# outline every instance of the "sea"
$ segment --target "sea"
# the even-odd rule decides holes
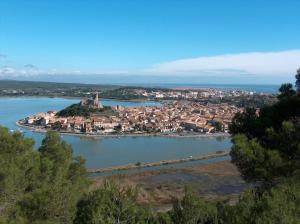
[[[250,85],[242,84],[192,84],[188,83],[186,84],[183,83],[179,84],[163,84],[157,83],[158,84],[153,83],[153,84],[132,83],[130,84],[126,84],[126,86],[135,86],[163,88],[187,89],[208,89],[229,90],[234,90],[249,91],[259,93],[265,93],[274,94],[278,93],[278,89],[280,88],[280,85],[260,85],[248,84]]]

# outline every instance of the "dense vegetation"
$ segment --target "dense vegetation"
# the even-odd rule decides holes
[[[247,109],[244,113],[236,115],[230,128],[232,134],[234,134],[233,140],[234,144],[231,152],[232,160],[239,168],[245,179],[251,181],[263,181],[272,185],[279,181],[282,178],[291,177],[300,172],[300,96],[296,94],[288,95],[283,94],[279,95],[280,100],[275,104],[271,106],[267,106],[261,109],[258,116],[255,109]]]
[[[277,102],[276,96],[272,95],[266,95],[254,94],[252,95],[245,96],[231,97],[225,97],[218,101],[211,100],[211,102],[222,103],[226,103],[234,105],[238,107],[246,107],[257,108],[261,108],[267,105],[271,105],[276,102]]]
[[[0,223],[46,223],[107,224],[120,223],[133,224],[137,223],[188,224],[236,224],[275,223],[282,224],[300,223],[300,77],[300,69],[296,76],[296,91],[288,84],[284,84],[280,90],[277,103],[263,108],[259,111],[249,108],[244,112],[236,115],[230,128],[233,137],[232,162],[236,164],[246,181],[256,182],[256,187],[243,193],[236,205],[228,205],[221,202],[207,202],[195,196],[193,192],[187,189],[184,198],[174,203],[173,209],[165,213],[158,213],[146,208],[138,206],[135,201],[137,190],[133,188],[123,189],[113,182],[107,182],[100,188],[94,191],[88,191],[88,181],[83,159],[73,157],[71,146],[61,140],[58,134],[51,132],[47,133],[40,147],[36,152],[33,148],[34,142],[18,133],[10,134],[6,128],[0,128]]]
[[[62,117],[67,117],[78,116],[89,117],[93,114],[95,114],[107,116],[117,115],[116,111],[114,111],[111,107],[107,106],[105,106],[102,108],[96,109],[98,108],[90,108],[87,106],[82,106],[79,104],[73,104],[69,106],[62,110],[57,113],[57,116]]]
[[[99,97],[104,98],[124,100],[143,100],[147,99],[145,96],[136,94],[135,91],[135,87],[122,87],[115,85],[86,84],[70,83],[39,82],[29,81],[0,80],[0,96],[37,96],[60,97],[90,97],[92,92],[99,92]]]
[[[0,81],[0,96],[38,96],[61,97],[83,97],[90,96],[91,93],[96,92],[108,91],[112,89],[118,88],[118,86],[110,85],[87,84],[69,83],[42,82],[28,81],[1,80]]]
[[[83,158],[72,156],[72,150],[70,145],[60,139],[59,135],[53,132],[49,132],[44,139],[41,146],[37,151],[33,149],[34,142],[30,139],[25,138],[19,133],[10,134],[6,128],[0,128],[0,223],[72,223],[76,213],[76,205],[88,186],[88,181]]]
[[[104,91],[100,93],[100,97],[103,98],[115,99],[124,100],[147,100],[147,97],[142,95],[138,94],[134,91],[132,91],[136,89],[132,87],[122,87],[120,88],[113,89],[106,91]]]

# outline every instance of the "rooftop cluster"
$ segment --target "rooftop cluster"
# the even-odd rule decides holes
[[[129,133],[143,134],[144,133],[170,133],[193,132],[202,133],[227,132],[228,128],[233,116],[242,109],[236,107],[228,104],[205,104],[187,101],[173,101],[175,102],[164,104],[163,106],[147,107],[126,107],[116,106],[111,109],[117,113],[110,116],[95,113],[88,117],[80,116],[59,117],[55,111],[50,111],[46,113],[40,113],[26,118],[20,121],[23,125],[27,125],[43,129],[54,129],[67,132],[97,134],[120,133],[124,134]]]

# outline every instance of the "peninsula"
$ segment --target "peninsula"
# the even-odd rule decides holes
[[[228,127],[234,115],[238,112],[242,112],[244,109],[225,103],[217,104],[194,102],[184,100],[172,101],[165,103],[161,106],[129,107],[116,106],[114,107],[103,106],[98,97],[98,93],[94,92],[91,98],[83,98],[80,103],[71,105],[60,111],[50,111],[43,113],[39,113],[25,118],[18,121],[18,125],[40,131],[54,130],[65,133],[96,135],[142,135],[149,134],[182,135],[193,134],[191,135],[214,133],[224,134],[228,133]]]

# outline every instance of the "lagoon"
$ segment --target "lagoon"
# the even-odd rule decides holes
[[[185,158],[191,156],[196,156],[230,148],[231,144],[230,139],[226,137],[193,137],[183,138],[155,136],[142,136],[134,137],[130,136],[116,137],[89,137],[62,135],[63,139],[72,145],[75,155],[82,155],[86,160],[86,166],[89,168],[98,168],[114,166],[140,162],[153,162],[161,160],[165,160]],[[4,97],[0,99],[0,125],[7,127],[12,130],[19,130],[15,123],[20,119],[39,112],[45,112],[49,110],[60,110],[71,104],[78,103],[80,99],[51,98],[43,97]],[[132,106],[150,106],[161,105],[157,102],[150,101],[140,102],[109,100],[102,99],[103,105],[110,106],[120,105],[125,107]],[[26,129],[21,129],[26,137],[30,137],[34,139],[36,143],[36,148],[40,145],[44,134],[30,131]]]

